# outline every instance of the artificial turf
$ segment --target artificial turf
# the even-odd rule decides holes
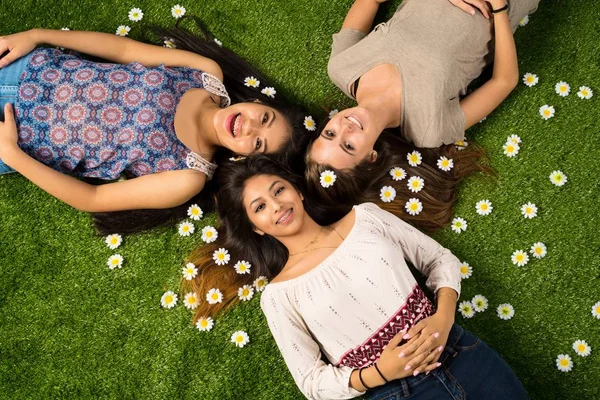
[[[593,1],[547,0],[516,35],[521,73],[535,72],[541,81],[532,89],[522,85],[487,119],[467,133],[488,150],[491,165],[498,173],[498,179],[474,177],[461,186],[455,214],[468,220],[468,229],[459,235],[447,228],[434,237],[474,268],[473,276],[463,282],[462,301],[480,293],[488,298],[491,308],[467,320],[457,314],[457,321],[486,341],[511,364],[533,399],[600,399],[600,320],[592,317],[592,305],[600,300],[600,240],[597,234],[600,163],[599,110],[596,99],[600,92],[599,63],[600,3]],[[258,296],[218,319],[211,333],[199,333],[191,323],[191,313],[180,304],[168,312],[160,307],[160,298],[165,289],[177,290],[184,258],[200,241],[198,232],[187,239],[177,235],[175,226],[127,237],[120,248],[112,252],[94,232],[89,216],[55,200],[18,175],[0,176],[0,398],[96,398],[295,399],[301,397],[279,353],[260,311]],[[232,0],[181,3],[189,14],[201,17],[224,44],[250,60],[278,83],[277,89],[307,105],[315,114],[351,103],[327,80],[326,66],[332,35],[340,27],[351,0],[316,1]],[[0,5],[0,35],[36,27],[81,29],[114,32],[119,24],[131,25],[130,37],[141,38],[144,27],[152,23],[172,26],[171,4],[157,1],[17,1]],[[510,263],[513,250],[526,249],[539,240],[548,246],[548,256],[519,268]],[[515,159],[502,155],[502,146],[509,134],[517,134],[524,140]],[[232,332],[244,329],[252,338],[248,346],[238,350],[229,341]],[[499,320],[494,309],[499,303],[511,303],[517,312],[510,321]],[[554,359],[563,352],[573,358],[574,369],[567,374],[557,370]],[[570,347],[577,338],[589,342],[593,354],[582,359]],[[539,206],[538,217],[526,221],[520,214],[520,205],[530,201]],[[494,211],[487,218],[476,214],[474,204],[481,199],[492,200]],[[118,251],[126,259],[122,269],[111,271],[106,266],[107,257]],[[553,186],[547,177],[554,170],[562,170],[569,178],[564,187]],[[554,92],[554,84],[563,79],[571,85],[571,94],[563,99]],[[537,110],[544,104],[554,105],[557,114],[547,122],[541,119]],[[145,15],[141,23],[128,22],[127,13],[132,7],[141,7]],[[575,93],[582,84],[598,92],[591,100],[580,100]],[[398,1],[384,5],[380,18],[390,17]],[[207,216],[195,228],[215,223],[214,216]]]

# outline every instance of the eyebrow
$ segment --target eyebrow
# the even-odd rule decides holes
[[[354,155],[348,151],[349,150],[345,148],[342,143],[340,143],[340,147],[341,147],[343,151],[352,156]],[[321,137],[327,140],[332,141],[333,139],[324,135],[325,130],[320,134],[320,138]]]
[[[277,180],[270,185],[270,186],[268,190],[270,192],[275,185],[281,181]],[[259,197],[255,199],[250,203],[249,207],[251,207],[253,203],[254,203],[262,198],[263,197]]]

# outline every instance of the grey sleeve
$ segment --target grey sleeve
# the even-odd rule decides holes
[[[353,29],[346,28],[341,30],[337,33],[333,35],[333,39],[330,57],[330,59],[334,57],[340,53],[354,45],[368,35],[363,32]]]

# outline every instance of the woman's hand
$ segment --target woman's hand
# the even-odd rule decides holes
[[[13,109],[10,103],[7,103],[4,108],[4,122],[0,122],[0,158],[6,163],[10,165],[8,161],[11,153],[18,149],[17,140],[18,142],[17,127],[14,118]]]
[[[479,9],[484,17],[488,19],[490,18],[490,11],[485,1],[481,0],[449,0],[453,5],[472,15],[476,14],[475,13],[475,8]]]
[[[36,36],[33,30],[29,30],[11,35],[0,37],[0,55],[8,51],[8,53],[4,57],[0,59],[0,68],[3,68],[19,58],[26,55],[34,49],[38,43],[36,39]]]

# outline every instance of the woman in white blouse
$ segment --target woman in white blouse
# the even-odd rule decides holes
[[[226,164],[219,169],[219,191],[217,199],[221,224],[219,239],[212,247],[227,247],[232,260],[246,260],[252,264],[250,274],[237,274],[234,268],[217,266],[212,259],[212,248],[201,248],[189,258],[199,269],[199,273],[189,286],[198,293],[205,293],[211,288],[219,288],[223,293],[223,302],[212,305],[204,303],[197,309],[195,320],[215,313],[237,300],[238,288],[263,275],[272,280],[261,297],[261,306],[275,340],[296,383],[305,396],[312,399],[345,399],[366,394],[369,399],[390,398],[393,394],[418,399],[528,399],[523,386],[507,364],[481,340],[454,323],[455,306],[460,290],[459,260],[449,251],[413,227],[370,202],[356,206],[340,218],[332,212],[323,213],[302,196],[300,180],[266,157],[258,156]],[[433,305],[416,282],[407,265],[407,260],[427,277],[426,285],[435,294],[437,305]],[[334,223],[319,225],[305,210],[305,206],[317,220],[338,220]]]

